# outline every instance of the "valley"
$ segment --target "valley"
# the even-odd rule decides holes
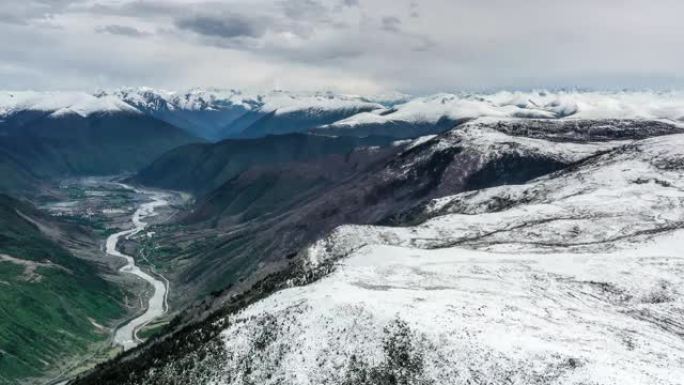
[[[110,328],[134,309],[124,306],[124,299],[137,289],[135,285],[121,286],[107,276],[113,272],[100,250],[100,233],[108,231],[104,223],[91,217],[70,215],[68,220],[47,215],[26,202],[3,198],[1,228],[2,238],[0,244],[4,258],[0,262],[3,286],[0,337],[3,352],[0,358],[0,383],[14,384],[17,378],[23,378],[28,383],[41,383],[45,377],[51,378],[76,368],[108,357]],[[61,199],[71,202],[70,193],[64,190]],[[65,206],[54,200],[55,207],[62,210]],[[89,212],[91,208],[83,208],[84,212]]]
[[[150,193],[136,190],[150,196],[151,202],[143,203],[138,207],[131,218],[135,228],[118,232],[109,236],[106,241],[106,253],[111,256],[123,258],[126,264],[118,270],[123,273],[134,275],[151,285],[153,289],[152,295],[147,300],[146,307],[144,313],[116,329],[113,339],[113,344],[122,346],[124,350],[130,349],[143,341],[138,336],[139,330],[167,312],[168,308],[167,300],[168,286],[168,280],[157,273],[147,274],[136,265],[135,258],[117,251],[118,242],[122,237],[129,238],[143,232],[148,224],[142,220],[156,215],[155,209],[169,205],[165,198],[165,194],[154,192]],[[142,236],[154,236],[150,233],[146,233]],[[127,188],[129,186],[121,185]]]
[[[106,178],[66,179],[40,201],[40,210],[12,200],[4,201],[0,266],[3,303],[0,343],[2,347],[0,384],[14,384],[15,376],[30,384],[43,384],[46,378],[68,378],[139,343],[151,334],[145,327],[165,313],[167,285],[163,277],[153,278],[154,267],[142,261],[144,271],[134,263],[134,259],[123,255],[116,249],[118,237],[152,236],[146,232],[138,236],[160,209],[162,217],[173,215],[174,211],[164,206],[183,202],[179,194],[135,190]],[[26,338],[37,335],[44,336],[34,342]],[[27,366],[36,359],[40,360],[39,365]],[[7,223],[13,215],[17,219]],[[152,332],[159,325],[152,324]]]
[[[0,316],[0,383],[102,385],[290,383],[307,384],[443,383],[447,382],[539,384],[621,383],[621,372],[641,381],[651,377],[661,384],[675,384],[664,367],[677,365],[681,281],[676,239],[680,228],[680,142],[684,129],[674,107],[636,111],[643,94],[526,94],[496,94],[479,97],[443,94],[386,105],[348,96],[271,94],[253,100],[237,93],[191,93],[184,96],[129,91],[65,97],[55,104],[69,103],[49,114],[12,110],[0,124],[0,162],[13,171],[3,185],[5,222],[0,222],[0,279],[9,309]],[[210,142],[220,123],[233,119],[249,122],[242,134]],[[580,336],[593,353],[601,349],[597,341],[610,330],[615,337],[605,349],[614,359],[587,354],[572,336]],[[669,351],[670,360],[653,359],[654,351]],[[182,131],[169,123],[182,118],[187,120]],[[679,100],[653,96],[662,105]],[[631,285],[628,277],[642,277],[641,284]],[[595,312],[603,314],[600,323],[590,316]],[[637,369],[621,364],[639,361]],[[213,130],[199,134],[206,123]],[[120,160],[130,152],[135,159]]]
[[[0,371],[0,385],[684,385],[684,52],[684,1],[241,0],[3,0],[0,9]]]

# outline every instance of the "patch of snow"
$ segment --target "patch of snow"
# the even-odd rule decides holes
[[[406,149],[408,150],[416,147],[433,139],[437,137],[437,135],[427,135],[418,138],[412,141],[409,140],[410,144]]]
[[[513,150],[522,153],[532,153],[569,162],[575,162],[597,153],[630,143],[624,140],[618,141],[578,143],[547,140],[509,135],[492,128],[478,120],[472,123],[465,124],[461,129],[450,131],[446,137],[441,139],[450,143],[458,142],[469,148],[475,149],[481,153],[492,156],[499,152],[505,152],[509,153]]]

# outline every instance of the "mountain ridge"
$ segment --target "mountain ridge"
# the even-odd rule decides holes
[[[553,91],[470,93],[442,93],[412,98],[402,95],[392,97],[347,95],[328,92],[300,92],[274,91],[257,93],[234,90],[213,90],[165,91],[148,88],[124,88],[119,90],[82,93],[0,92],[0,120],[22,111],[75,111],[85,116],[98,110],[140,112],[179,127],[196,136],[213,141],[234,137],[257,137],[269,134],[312,131],[320,134],[349,136],[384,135],[407,138],[445,131],[451,125],[478,118],[510,119],[515,118],[544,119],[617,119],[660,120],[681,124],[684,118],[683,95],[679,92],[624,91],[620,92],[576,91]]]
[[[274,234],[305,224],[322,229],[318,237],[287,254],[286,266],[262,275],[244,292],[230,290],[190,310],[169,334],[112,363],[104,364],[74,384],[165,384],[180,380],[188,384],[277,383],[372,383],[395,380],[442,384],[446,378],[522,384],[544,384],[550,378],[559,383],[576,384],[599,379],[618,384],[623,372],[648,373],[666,383],[675,383],[643,339],[628,333],[636,328],[665,341],[678,327],[663,329],[682,304],[677,294],[682,281],[666,271],[681,268],[672,257],[666,265],[658,248],[631,253],[630,245],[667,234],[681,227],[679,195],[682,129],[672,125],[644,128],[645,135],[633,130],[643,122],[615,121],[606,123],[611,129],[590,134],[596,125],[592,120],[569,125],[549,120],[518,121],[531,126],[522,132],[518,123],[472,122],[440,135],[415,141],[341,186],[333,186],[315,202],[301,207],[300,222],[284,223]],[[623,361],[590,356],[577,345],[558,344],[553,333],[574,333],[583,328],[591,344],[605,342],[604,323],[591,321],[595,311],[613,315],[603,320],[622,332],[610,338],[609,350]],[[343,226],[330,226],[310,220],[323,213],[343,216]],[[648,270],[643,287],[619,274]],[[398,359],[392,345],[407,355],[413,369],[395,365]],[[391,227],[377,225],[391,213],[392,200],[399,200]],[[561,315],[574,310],[585,321],[579,324]],[[515,329],[514,338],[500,339],[503,327]],[[538,313],[546,295],[552,314]],[[612,211],[627,221],[616,228]],[[511,296],[500,291],[497,282],[513,289]],[[640,345],[621,344],[626,334]],[[555,269],[545,254],[562,263]],[[658,346],[674,353],[677,344]],[[653,199],[639,200],[650,190]],[[285,239],[297,239],[296,232],[285,235]],[[622,194],[634,203],[624,206]],[[292,377],[295,366],[303,377]],[[402,210],[413,210],[414,215],[401,215]],[[459,318],[455,324],[441,315]],[[506,322],[507,314],[513,315],[516,322]],[[511,164],[512,156],[526,161]],[[507,308],[500,298],[517,306]],[[619,271],[606,277],[611,266]],[[612,265],[617,257],[626,264]],[[585,297],[580,308],[576,296]],[[635,361],[638,369],[624,366]],[[369,204],[355,207],[353,201]],[[331,213],[334,206],[343,214]],[[558,321],[567,331],[558,330]]]

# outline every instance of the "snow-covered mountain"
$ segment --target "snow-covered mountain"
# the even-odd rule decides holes
[[[0,120],[25,112],[40,112],[57,117],[65,115],[74,114],[86,117],[96,113],[114,113],[118,112],[133,113],[141,112],[119,98],[107,95],[94,95],[83,92],[43,92],[21,91],[19,92],[0,92]]]
[[[169,150],[178,146],[200,140],[177,127],[149,116],[117,97],[109,95],[95,95],[79,92],[0,92],[0,168],[6,170],[0,182],[0,192],[17,190],[37,192],[37,180],[48,180],[59,177],[78,175],[99,175],[135,171]]]
[[[360,112],[384,108],[381,104],[372,102],[362,97],[327,93],[295,93],[280,91],[261,93],[247,93],[236,90],[203,90],[197,89],[184,92],[171,92],[142,88],[140,89],[124,89],[109,93],[104,92],[99,95],[114,95],[143,112],[168,122],[206,139],[217,140],[232,137],[259,137],[271,134],[281,134],[295,132],[304,132],[312,128],[337,121]]]
[[[271,274],[246,294],[229,298],[225,307],[204,322],[179,331],[127,358],[97,370],[77,384],[172,384],[277,384],[452,384],[467,383],[556,384],[679,384],[684,376],[684,327],[680,319],[684,311],[684,264],[681,257],[684,216],[684,133],[675,124],[638,120],[578,120],[478,119],[441,135],[421,138],[407,145],[381,170],[373,170],[373,177],[392,186],[419,180],[442,164],[438,180],[428,180],[431,191],[458,191],[419,203],[392,219],[393,226],[343,225],[299,252],[287,273]],[[330,211],[357,210],[333,191],[327,192]],[[546,174],[531,180],[514,175],[517,170]],[[389,199],[372,192],[374,185],[365,191],[378,199]]]
[[[50,115],[57,117],[72,113],[85,117],[98,113],[142,113],[179,127],[199,137],[211,140],[218,140],[233,136],[253,137],[294,132],[304,132],[312,128],[337,121],[358,113],[384,108],[379,104],[360,96],[335,94],[327,92],[315,93],[296,93],[281,91],[274,91],[262,93],[247,93],[236,90],[206,90],[196,89],[180,92],[157,90],[144,88],[92,92],[35,92],[31,91],[13,92],[0,92],[0,120],[5,120]]]
[[[149,115],[172,124],[189,132],[196,136],[211,140],[218,140],[239,132],[230,128],[235,121],[259,108],[261,103],[255,95],[246,95],[236,90],[192,90],[185,92],[175,92],[142,88],[137,89],[122,89],[111,92],[101,92],[100,95],[113,95]]]
[[[266,94],[262,99],[264,103],[251,117],[254,121],[241,132],[240,136],[251,138],[275,134],[284,134],[298,132],[306,132],[320,126],[332,123],[356,114],[382,109],[383,105],[368,100],[362,97],[324,93],[309,95],[298,95],[280,92]]]
[[[677,384],[684,376],[684,327],[680,320],[684,307],[684,264],[681,258],[684,216],[684,134],[631,142],[569,143],[514,137],[481,127],[468,127],[468,139],[475,146],[519,146],[520,151],[534,151],[579,161],[572,167],[523,185],[498,187],[430,201],[423,214],[431,218],[418,226],[403,228],[344,226],[306,251],[312,271],[333,271],[315,283],[278,292],[230,318],[220,338],[224,341],[225,361],[220,368],[217,383],[236,384],[243,382],[309,384],[377,383],[377,378],[402,378],[403,383],[628,384]]]
[[[386,133],[399,137],[403,136],[408,137],[436,132],[435,128],[448,129],[460,122],[487,117],[497,119],[515,118],[538,119],[617,119],[662,120],[680,123],[684,121],[684,94],[677,92],[540,92],[502,92],[487,94],[440,94],[412,99],[405,103],[358,114],[331,124],[318,128],[315,132],[339,135],[356,135],[364,133]]]
[[[320,134],[362,136],[377,135],[408,138],[443,132],[458,124],[477,118],[574,119],[617,119],[662,120],[681,123],[684,118],[684,94],[675,92],[503,92],[484,94],[440,94],[410,99],[400,95],[393,97],[380,96],[368,97],[321,92],[315,93],[298,93],[282,91],[251,93],[234,90],[193,89],[186,91],[166,91],[147,88],[130,88],[111,91],[101,91],[92,94],[80,92],[0,92],[0,121],[13,116],[34,116],[25,112],[51,113],[57,116],[70,113],[86,116],[99,112],[143,113],[181,128],[196,136],[214,141],[231,137],[253,138],[273,134],[311,131]]]

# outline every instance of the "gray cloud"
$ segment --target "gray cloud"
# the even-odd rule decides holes
[[[96,31],[102,33],[108,33],[116,35],[126,36],[133,37],[142,37],[149,36],[150,33],[142,31],[132,27],[128,26],[119,25],[111,24],[113,25],[108,25],[101,27],[96,28]]]
[[[34,20],[49,18],[56,14],[62,13],[72,7],[83,3],[86,0],[33,0],[15,1],[12,0],[8,1],[4,1],[0,10],[0,22],[15,24],[23,24],[25,25]]]
[[[393,32],[399,32],[401,23],[402,23],[400,19],[396,17],[392,16],[386,16],[388,17],[383,17],[381,21],[382,28],[384,31]]]
[[[459,89],[487,89],[503,87],[587,87],[610,88],[637,87],[683,87],[684,54],[678,48],[684,44],[684,25],[678,16],[684,12],[682,0],[604,0],[576,0],[572,2],[485,0],[121,0],[4,0],[0,13],[0,83],[17,88],[114,87],[124,85],[146,85],[173,88],[186,86],[255,87],[335,88],[348,92],[394,89],[412,93]],[[149,33],[154,30],[154,39],[132,39]],[[102,46],[108,47],[111,55],[102,55]]]
[[[321,3],[315,0],[285,0],[281,3],[282,5],[285,17],[291,20],[298,20],[321,21],[327,22],[330,18],[329,17],[330,10]]]
[[[7,13],[0,13],[0,23],[10,24],[14,24],[23,25],[27,24],[27,21],[23,18],[13,14]]]
[[[221,16],[195,16],[180,18],[175,21],[175,25],[180,29],[189,30],[205,36],[224,38],[230,39],[243,37],[256,38],[263,36],[267,28],[266,21],[235,14],[228,13]]]
[[[108,2],[106,3],[95,2],[82,5],[79,10],[86,13],[101,15],[109,15],[126,16],[142,18],[156,18],[170,16],[176,16],[187,15],[189,7],[181,4],[169,2],[152,0],[132,0],[115,3]]]
[[[420,17],[419,6],[417,2],[413,1],[409,4],[409,13],[410,17],[414,18],[418,18]]]

